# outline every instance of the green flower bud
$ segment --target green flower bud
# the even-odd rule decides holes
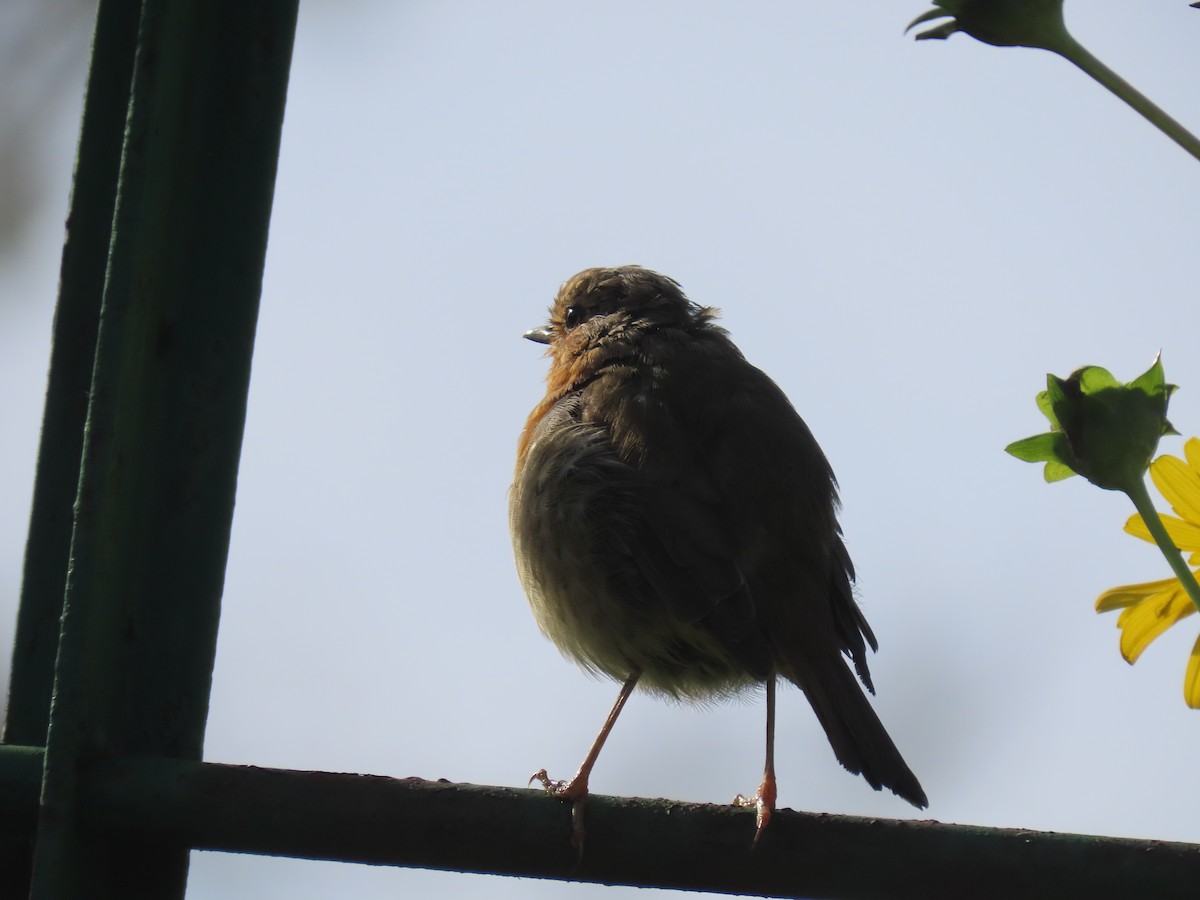
[[[1128,491],[1133,484],[1140,484],[1162,435],[1176,433],[1166,418],[1168,401],[1176,386],[1165,383],[1161,360],[1157,357],[1152,367],[1128,385],[1120,383],[1107,370],[1096,366],[1083,367],[1064,380],[1048,374],[1048,389],[1037,396],[1037,405],[1050,422],[1052,431],[1009,444],[1005,451],[1026,462],[1046,462],[1045,477],[1049,483],[1078,473],[1102,489]]]
[[[912,21],[905,32],[919,24],[941,18],[952,17],[950,21],[916,35],[916,40],[945,39],[957,31],[961,31],[983,42],[997,46],[1020,46],[1051,49],[1061,46],[1061,38],[1066,32],[1062,10],[1063,0],[935,0],[937,8],[923,14]]]

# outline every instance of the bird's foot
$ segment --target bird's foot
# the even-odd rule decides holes
[[[549,777],[547,770],[543,768],[530,777],[528,784],[532,785],[534,781],[540,781],[547,793],[560,799],[574,801],[586,797],[588,793],[587,779],[578,777],[570,780],[554,780]]]
[[[545,769],[541,769],[529,778],[530,786],[535,781],[539,781],[547,793],[557,798],[571,803],[572,834],[571,845],[582,854],[585,832],[583,823],[585,806],[588,795],[588,779],[579,775],[568,781],[552,780]]]
[[[745,807],[754,807],[756,811],[756,831],[753,844],[757,844],[765,831],[775,809],[777,789],[774,778],[764,778],[755,795],[749,797],[739,794],[733,800],[734,805]]]

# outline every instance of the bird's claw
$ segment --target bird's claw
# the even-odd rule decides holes
[[[748,797],[739,793],[733,800],[734,805],[744,807],[752,807],[756,809],[756,831],[752,844],[757,844],[768,826],[775,808],[776,796],[776,785],[772,782],[763,781],[755,795]]]
[[[527,786],[531,786],[536,781],[540,782],[548,793],[552,794],[565,786],[566,782],[553,780],[549,776],[545,768],[543,768],[534,773],[527,782]]]
[[[586,801],[589,793],[586,777],[580,777],[567,781],[551,779],[545,769],[541,769],[530,777],[528,784],[531,785],[535,781],[541,782],[547,794],[572,804],[572,846],[582,854],[585,832],[583,823]]]
[[[530,777],[528,784],[532,785],[534,781],[540,782],[547,793],[560,799],[571,801],[579,801],[585,798],[588,793],[587,779],[577,777],[571,780],[552,780],[545,769],[541,769]]]

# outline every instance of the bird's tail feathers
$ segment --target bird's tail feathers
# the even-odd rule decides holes
[[[800,683],[824,730],[840,763],[851,772],[862,775],[875,790],[886,787],[918,808],[925,808],[928,804],[926,796],[916,777],[907,765],[851,672],[840,658],[833,658]]]

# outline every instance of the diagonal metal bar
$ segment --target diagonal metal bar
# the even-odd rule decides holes
[[[297,2],[285,0],[246,4],[232,0],[143,0],[87,419],[48,735],[31,896],[36,900],[89,896],[182,897],[186,880],[187,848],[125,842],[81,828],[81,777],[108,755],[152,754],[196,760],[201,755],[260,290]]]

